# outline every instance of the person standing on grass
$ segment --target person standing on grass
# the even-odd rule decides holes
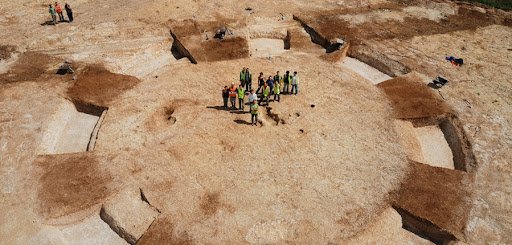
[[[273,102],[274,101],[276,101],[276,98],[279,103],[280,101],[280,91],[281,93],[280,89],[281,85],[280,82],[275,82],[273,90],[274,96]]]
[[[73,13],[71,8],[69,4],[67,3],[65,3],[65,8],[69,21],[69,22],[73,22]]]
[[[256,125],[257,127],[258,117],[258,109],[259,109],[258,105],[256,101],[252,101],[254,102],[250,105],[251,117],[251,125]]]
[[[259,93],[260,89],[263,87],[264,81],[264,76],[262,72],[260,72],[260,74],[258,78],[258,88],[256,92],[257,93]]]
[[[51,16],[53,25],[56,25],[56,11],[54,7],[50,4],[49,7],[49,12]]]
[[[59,4],[57,3],[59,2],[55,2],[55,7],[56,11],[59,16],[59,21],[61,22],[65,21],[63,14],[61,5]]]
[[[229,90],[227,86],[224,86],[223,91],[222,89],[222,94],[224,106],[225,109],[228,109],[228,102],[229,94]]]
[[[237,90],[238,99],[239,103],[239,110],[244,110],[244,102],[245,94],[245,90],[242,84],[240,84]]]
[[[233,82],[229,88],[229,92],[228,92],[231,104],[231,108],[234,110],[236,109],[236,105],[237,89]]]
[[[246,68],[245,77],[245,81],[246,91],[250,91],[248,90],[252,89],[252,75],[250,71],[249,72],[249,68]]]
[[[299,94],[298,93],[299,87],[299,77],[297,73],[297,71],[295,71],[291,79],[292,88],[291,91],[292,95],[294,92],[294,88],[295,90],[295,95]]]

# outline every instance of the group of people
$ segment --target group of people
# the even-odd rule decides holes
[[[257,83],[258,87],[256,91],[252,88],[252,74],[249,69],[244,67],[240,73],[239,85],[237,87],[234,82],[229,87],[225,86],[222,91],[222,95],[225,109],[229,109],[236,110],[236,102],[238,97],[238,110],[244,110],[245,96],[248,95],[249,112],[251,113],[251,125],[257,125],[258,117],[258,110],[260,105],[268,106],[271,96],[273,96],[273,101],[280,102],[281,94],[290,94],[297,95],[299,91],[299,77],[296,70],[292,75],[289,70],[282,76],[278,70],[274,76],[268,76],[267,80],[261,71],[257,79]],[[228,101],[230,102],[230,106],[228,106]]]
[[[64,22],[67,20],[64,18],[62,6],[57,2],[56,1],[53,7],[50,3],[49,6],[49,12],[51,16],[52,20],[52,24],[55,25],[57,24],[57,14],[59,17],[59,22]],[[67,3],[66,2],[64,8],[67,14],[68,18],[68,22],[73,22],[73,13],[71,8],[69,4]]]

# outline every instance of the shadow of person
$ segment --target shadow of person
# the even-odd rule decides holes
[[[211,109],[219,110],[228,111],[228,109],[223,106],[206,106],[206,108]]]
[[[234,120],[235,123],[240,124],[251,125],[251,123],[247,121],[239,119]]]
[[[49,20],[45,22],[40,24],[42,26],[50,25],[54,25],[54,24],[52,20]]]

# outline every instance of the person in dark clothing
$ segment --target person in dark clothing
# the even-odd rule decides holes
[[[252,75],[250,71],[249,72],[249,68],[246,68],[245,77],[245,83],[246,91],[250,91],[252,88]]]
[[[288,94],[289,92],[290,78],[290,72],[288,71],[286,71],[285,75],[283,77],[284,88],[283,89],[283,93]]]
[[[71,8],[69,4],[67,3],[65,3],[65,8],[69,21],[69,22],[73,22],[73,13]]]
[[[222,94],[224,106],[225,109],[229,108],[228,107],[229,91],[229,90],[227,86],[224,86],[223,91],[222,89]]]
[[[258,88],[256,92],[257,95],[261,89],[262,88],[264,83],[265,83],[263,74],[261,71],[260,74],[258,78]]]
[[[272,76],[269,76],[266,82],[267,84],[270,88],[270,95],[274,94],[273,93],[274,86],[274,82],[272,78]]]

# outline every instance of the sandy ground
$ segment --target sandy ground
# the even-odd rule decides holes
[[[470,244],[512,244],[511,172],[511,92],[510,46],[511,40],[510,13],[443,1],[335,1],[150,1],[74,1],[75,22],[41,26],[49,19],[45,2],[26,1],[2,1],[0,8],[0,61],[0,177],[0,242],[4,244],[123,244],[137,239],[142,245],[168,242],[172,244],[346,244],[424,244],[441,239]],[[237,80],[240,68],[249,66],[253,73],[253,86],[260,70],[267,76],[279,71],[298,71],[301,79],[299,95],[287,95],[265,107],[261,106],[259,126],[249,126],[249,113],[222,109],[221,88]],[[200,55],[216,59],[193,64],[171,52],[171,27],[192,20],[198,26],[211,26],[213,21],[238,24],[236,45],[228,42],[205,40],[201,33],[186,35],[182,42]],[[325,54],[325,47],[318,45],[292,16],[301,16],[325,39],[342,38],[351,43],[347,59],[337,53]],[[84,152],[99,116],[108,107],[108,111],[98,127],[94,151]],[[430,242],[401,227],[421,222]],[[438,74],[451,81],[438,91],[425,85]],[[65,60],[72,61],[76,73],[62,76],[54,73]],[[465,66],[455,67],[444,60],[447,54],[465,58]],[[223,52],[238,52],[237,59],[223,58]],[[290,36],[290,51],[283,47]],[[248,52],[240,52],[234,48],[246,47]],[[406,76],[394,77],[414,70]],[[468,165],[458,169],[461,162]]]

